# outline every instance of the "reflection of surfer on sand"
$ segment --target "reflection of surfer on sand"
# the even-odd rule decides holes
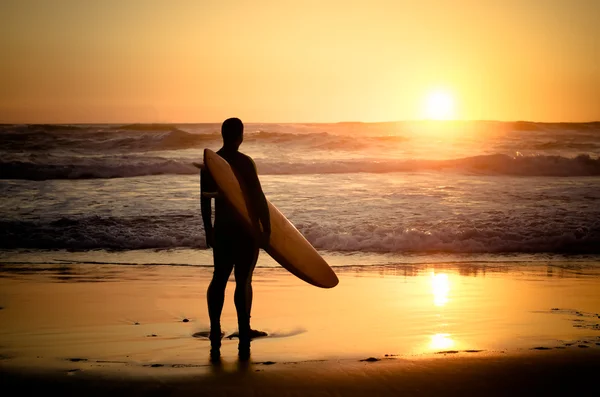
[[[206,168],[201,171],[201,208],[206,237],[207,246],[213,248],[214,266],[213,278],[208,288],[207,296],[210,324],[211,357],[216,360],[220,355],[221,337],[220,319],[224,301],[225,288],[230,274],[234,270],[236,285],[234,297],[238,320],[239,334],[239,356],[243,359],[249,358],[250,350],[250,341],[252,337],[265,336],[263,332],[252,330],[250,326],[250,316],[252,301],[252,290],[251,281],[254,268],[258,258],[259,247],[269,241],[271,230],[268,205],[259,181],[255,164],[250,157],[238,151],[239,147],[243,140],[243,125],[240,119],[230,118],[223,122],[221,130],[224,145],[217,153],[229,163],[246,194],[249,212],[257,230],[261,229],[258,225],[262,226],[261,241],[256,241],[255,237],[248,233],[237,217],[235,212],[224,198],[216,195],[217,185]],[[215,219],[213,228],[211,218],[211,198],[215,198]]]

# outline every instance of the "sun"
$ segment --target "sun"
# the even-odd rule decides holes
[[[438,120],[449,120],[454,118],[454,97],[449,92],[441,90],[433,91],[427,95],[424,107],[424,114],[427,119]]]

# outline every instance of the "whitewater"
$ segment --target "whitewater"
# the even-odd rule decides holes
[[[498,256],[544,260],[553,256],[598,258],[600,251],[600,123],[477,122],[417,122],[306,124],[246,124],[245,139],[240,150],[255,159],[265,193],[319,251],[335,257],[339,264],[361,262],[357,258],[384,256],[388,262],[418,261],[436,254],[468,260]],[[221,143],[218,124],[134,124],[128,125],[0,125],[0,261],[23,252],[29,259],[68,252],[89,253],[107,252],[127,257],[127,252],[185,252],[186,262],[193,264],[194,251],[204,261],[208,260],[199,208],[199,175],[192,162],[201,160],[204,147],[217,150]]]

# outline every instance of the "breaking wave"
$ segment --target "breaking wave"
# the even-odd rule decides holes
[[[54,158],[33,159],[26,161],[0,161],[0,179],[42,180],[63,179],[88,179],[121,178],[154,175],[176,175],[195,174],[199,171],[191,163],[157,157],[133,157],[113,157],[91,158],[83,157],[66,159]]]
[[[360,223],[351,227],[313,222],[295,224],[298,228],[315,247],[323,250],[349,252],[416,253],[444,252],[449,253],[543,253],[600,254],[600,222],[595,219],[581,219],[577,225],[567,225],[560,217],[535,224],[528,224],[507,218],[497,224],[491,224],[483,222],[459,225],[441,222],[432,231],[400,226],[396,227]],[[31,249],[60,249],[79,250],[100,249],[123,250],[179,248],[206,248],[201,217],[197,214],[121,218],[93,216],[80,218],[63,218],[45,221],[0,221],[0,249],[26,248]]]
[[[429,171],[465,173],[483,175],[536,176],[571,177],[600,175],[600,158],[593,158],[588,155],[580,155],[574,158],[555,156],[510,156],[498,154],[475,156],[450,160],[351,160],[319,161],[296,163],[272,162],[262,159],[256,159],[259,171],[262,175],[301,174],[372,173],[413,172]],[[53,179],[74,179],[119,178],[154,175],[186,175],[197,174],[198,170],[186,159],[170,159],[159,157],[131,156],[79,157],[65,157],[41,155],[0,161],[0,179],[46,180]]]
[[[185,149],[219,145],[222,139],[217,127],[206,127],[199,133],[188,132],[169,124],[134,124],[122,126],[92,126],[88,127],[47,125],[0,126],[0,146],[3,151],[18,152],[74,151],[81,153],[103,154],[159,151]],[[394,135],[372,136],[357,138],[350,135],[341,135],[324,132],[309,132],[297,133],[258,130],[246,132],[244,138],[247,143],[292,144],[322,150],[359,150],[371,145],[386,145],[407,141],[406,137]]]

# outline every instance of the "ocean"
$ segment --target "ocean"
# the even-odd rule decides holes
[[[468,122],[417,122],[305,124],[245,124],[245,138],[240,150],[255,159],[264,192],[333,266],[377,266],[409,263],[515,261],[521,263],[562,260],[598,263],[600,248],[600,123],[552,123],[476,121]],[[206,249],[199,205],[199,171],[190,163],[201,160],[204,147],[217,150],[221,147],[220,123],[208,124],[54,125],[0,125],[0,261],[2,266],[69,262],[211,266],[211,251]],[[278,266],[264,253],[259,260],[258,267]]]

